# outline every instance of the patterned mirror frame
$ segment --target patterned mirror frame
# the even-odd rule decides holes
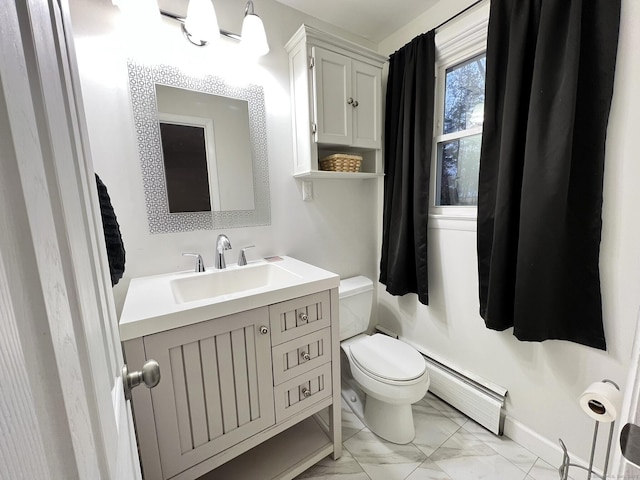
[[[265,106],[263,87],[254,85],[235,86],[225,83],[223,79],[214,76],[194,77],[186,75],[174,66],[162,65],[145,65],[128,60],[128,70],[130,91],[146,205],[149,232],[155,234],[254,226],[270,225],[271,221]],[[166,185],[155,89],[156,84],[212,94],[247,101],[249,114],[249,131],[253,162],[254,210],[170,213]]]

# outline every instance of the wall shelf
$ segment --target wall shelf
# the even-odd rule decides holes
[[[385,175],[381,173],[361,172],[337,172],[331,171],[312,170],[295,174],[294,175],[295,178],[314,179],[342,179],[357,180],[379,178]]]

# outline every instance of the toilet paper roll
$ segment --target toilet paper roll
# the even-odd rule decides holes
[[[622,396],[620,391],[613,384],[606,382],[595,382],[586,389],[580,397],[579,402],[583,411],[596,421],[607,423],[613,422],[617,417],[622,401]]]

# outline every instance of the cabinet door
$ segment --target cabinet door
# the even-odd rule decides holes
[[[253,310],[144,337],[145,357],[155,359],[163,366],[161,382],[151,391],[163,477],[167,479],[274,424],[274,409],[270,335],[260,333],[261,326],[269,326],[268,307]]]
[[[381,69],[359,61],[352,60],[352,89],[354,101],[353,106],[353,146],[376,149],[381,148],[381,104],[382,100],[381,91]]]
[[[313,47],[313,56],[316,62],[313,71],[315,97],[315,109],[317,129],[316,134],[316,142],[321,143],[347,145],[352,145],[352,127],[353,109],[349,100],[353,101],[351,93],[352,86],[351,61],[348,57],[328,51],[318,47]]]

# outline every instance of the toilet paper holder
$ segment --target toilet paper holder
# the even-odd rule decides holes
[[[594,431],[589,463],[588,467],[581,465],[571,463],[571,459],[567,449],[562,439],[558,439],[563,452],[563,460],[559,469],[560,480],[568,480],[569,471],[571,467],[579,468],[587,471],[587,480],[591,479],[592,475],[604,480],[606,480],[609,460],[611,447],[613,440],[613,435],[615,427],[615,419],[610,424],[610,428],[607,447],[605,455],[605,461],[602,476],[594,472],[593,469],[594,458],[600,421],[595,420]],[[601,382],[611,384],[618,390],[620,390],[619,386],[613,381],[605,379]]]

